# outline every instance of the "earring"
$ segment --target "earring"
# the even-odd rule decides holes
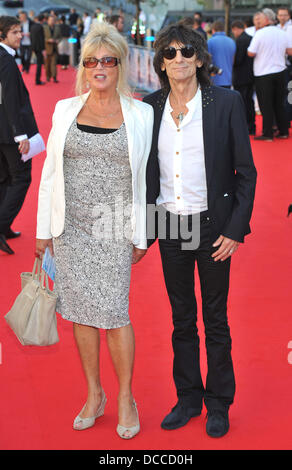
[[[86,81],[86,88],[89,89],[90,87],[90,85],[88,81]]]

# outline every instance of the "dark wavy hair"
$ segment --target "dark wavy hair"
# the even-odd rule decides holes
[[[174,41],[180,44],[193,46],[195,50],[196,58],[202,62],[202,67],[197,68],[197,78],[201,87],[205,87],[211,84],[209,73],[209,66],[211,62],[211,58],[208,52],[206,42],[203,36],[198,32],[189,27],[182,24],[176,23],[177,24],[172,24],[164,28],[158,35],[154,43],[154,49],[155,53],[153,63],[154,68],[159,78],[161,86],[166,92],[169,92],[170,88],[169,80],[166,71],[161,71],[161,66],[164,60],[163,55],[163,50],[169,46]]]
[[[20,21],[15,17],[9,16],[0,16],[0,41],[4,40],[7,36],[7,34],[12,27],[16,25],[20,25]]]

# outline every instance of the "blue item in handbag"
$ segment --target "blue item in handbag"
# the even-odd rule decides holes
[[[56,268],[55,263],[55,259],[51,254],[49,248],[46,248],[42,263],[42,268],[52,280],[53,282],[55,279],[55,274]]]

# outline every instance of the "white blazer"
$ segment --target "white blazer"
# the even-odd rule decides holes
[[[63,152],[67,133],[73,121],[77,116],[89,96],[90,92],[83,95],[59,101],[56,106],[52,119],[53,123],[47,144],[47,156],[43,167],[39,190],[36,237],[40,239],[47,239],[60,236],[64,230],[65,214],[65,199],[63,165]],[[153,125],[153,107],[138,100],[120,96],[121,106],[127,134],[130,166],[132,173],[132,185],[133,201],[131,222],[133,234],[132,240],[134,245],[142,249],[147,249],[146,226],[146,167],[151,146]]]

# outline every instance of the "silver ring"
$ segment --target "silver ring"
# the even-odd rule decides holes
[[[232,255],[233,254],[233,250],[230,250],[229,253],[229,255]]]

